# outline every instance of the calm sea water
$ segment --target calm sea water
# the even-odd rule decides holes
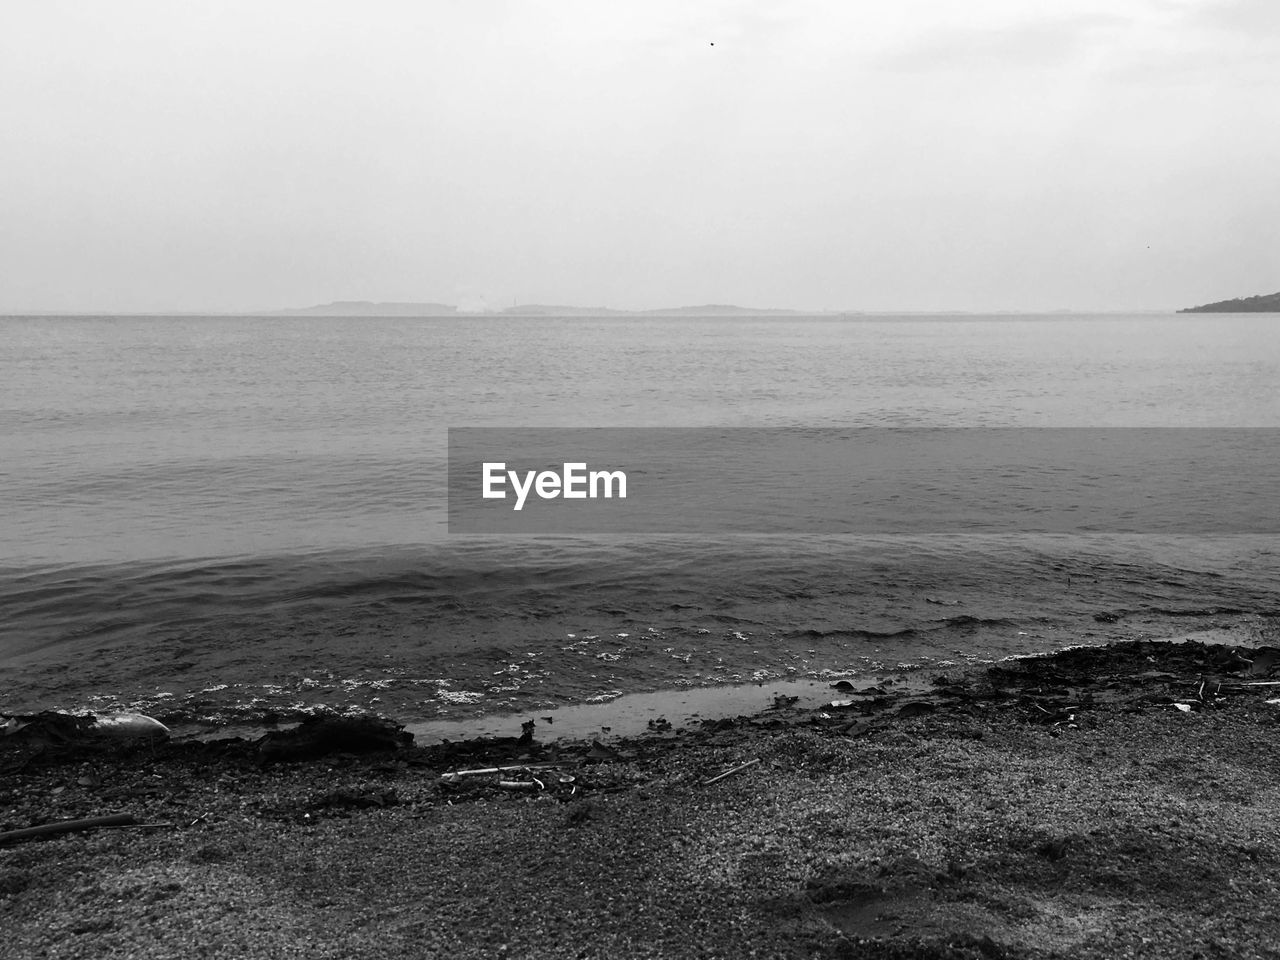
[[[559,649],[575,625],[593,635],[682,637],[663,658],[631,655],[633,670],[570,680],[545,670],[539,694],[567,697],[668,681],[711,682],[716,661],[739,677],[784,667],[772,652],[840,639],[809,659],[830,665],[863,641],[889,660],[967,652],[992,656],[1080,639],[1090,624],[1227,610],[1262,615],[1280,610],[1280,560],[1270,537],[686,537],[472,540],[448,536],[445,525],[445,440],[450,426],[1280,426],[1280,316],[1145,315],[1073,317],[893,317],[756,319],[0,317],[0,661],[17,701],[41,703],[158,678],[179,694],[214,680],[321,670],[329,662],[352,674],[388,658],[408,657],[449,684],[466,669],[509,668],[515,647],[534,657]],[[528,679],[491,702],[516,702]],[[428,689],[418,703],[428,715],[437,701]]]

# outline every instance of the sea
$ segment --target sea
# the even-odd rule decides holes
[[[986,661],[1120,639],[1187,637],[1263,644],[1280,636],[1280,538],[1273,533],[837,533],[473,536],[449,532],[447,508],[447,430],[460,427],[1045,428],[1280,428],[1280,315],[1163,314],[509,317],[41,316],[0,318],[0,714],[50,709],[145,712],[174,724],[273,722],[313,711],[377,711],[407,721],[472,725],[681,691],[664,709],[697,713],[807,685],[825,691],[834,680],[932,676]],[[777,490],[779,498],[804,496],[803,486]]]

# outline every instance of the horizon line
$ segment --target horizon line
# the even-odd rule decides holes
[[[709,304],[637,309],[610,307],[582,307],[566,304],[530,304],[490,310],[464,310],[453,305],[413,301],[333,301],[332,304],[367,304],[371,306],[433,306],[450,308],[452,312],[414,314],[322,312],[329,304],[301,307],[254,309],[162,309],[140,310],[112,309],[0,309],[0,316],[8,318],[27,317],[266,317],[282,319],[304,318],[308,316],[355,319],[423,319],[529,317],[556,317],[556,309],[569,310],[589,318],[596,310],[602,320],[612,313],[620,319],[686,311],[693,317],[701,309],[776,318],[822,316],[996,316],[1011,315],[1034,316],[1098,316],[1124,314],[1153,314],[1176,313],[1189,308],[1182,307],[1147,307],[1135,308],[1113,307],[1090,309],[1062,308],[1012,308],[990,309],[960,308],[851,308],[810,310],[784,307],[757,308],[725,304]],[[521,313],[521,307],[545,311],[538,313]]]

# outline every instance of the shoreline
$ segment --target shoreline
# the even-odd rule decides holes
[[[840,696],[836,683],[893,687],[896,691],[928,689],[931,674],[983,671],[993,665],[1134,641],[1176,643],[1189,641],[1216,645],[1253,647],[1277,629],[1276,618],[1254,614],[1202,616],[1194,629],[1173,632],[1159,629],[1057,646],[1041,651],[985,657],[970,654],[950,659],[924,657],[890,668],[866,656],[852,658],[855,666],[814,669],[798,676],[772,673],[754,681],[724,677],[705,678],[701,684],[657,678],[625,684],[631,689],[603,689],[605,694],[571,700],[518,702],[460,700],[430,716],[396,693],[393,680],[369,680],[319,687],[319,696],[345,685],[350,695],[366,687],[365,697],[353,696],[344,703],[303,702],[304,688],[295,689],[278,698],[255,696],[252,702],[232,701],[239,691],[224,684],[199,693],[122,696],[94,692],[67,706],[59,704],[18,705],[0,703],[0,716],[49,711],[74,715],[146,714],[167,725],[177,737],[211,740],[224,736],[224,731],[253,737],[289,728],[318,717],[378,716],[402,724],[422,742],[518,734],[522,722],[534,719],[540,739],[567,739],[640,735],[656,726],[681,728],[699,722],[763,712],[781,698],[811,709]]]
[[[1280,802],[1276,741],[1277,652],[1209,644],[1140,641],[1075,649],[941,675],[928,691],[833,692],[849,705],[815,711],[790,704],[752,715],[602,742],[522,743],[512,736],[370,753],[268,751],[247,741],[45,748],[22,760],[11,737],[0,740],[10,783],[0,803],[5,830],[53,819],[120,813],[167,827],[110,829],[0,847],[0,900],[13,921],[15,947],[62,957],[167,956],[193,947],[190,923],[202,919],[201,943],[211,956],[422,956],[635,957],[648,956],[963,957],[1266,956],[1280,928],[1274,876],[1280,853],[1273,826]],[[548,775],[505,774],[529,787],[505,788],[490,774],[449,781],[449,770],[537,763]]]
[[[442,555],[280,557],[141,571],[133,577],[77,570],[10,585],[3,598],[13,615],[0,630],[0,709],[130,711],[190,720],[299,715],[308,708],[372,710],[414,722],[547,708],[612,695],[824,676],[824,671],[874,673],[905,663],[931,668],[1088,643],[1167,637],[1217,626],[1266,625],[1277,618],[1275,538],[1147,542],[1102,537],[988,543],[981,538],[856,542],[830,540],[661,547],[612,544],[602,552],[561,545],[542,558],[536,550],[469,553],[470,546]]]
[[[352,653],[315,645],[310,633],[283,632],[262,644],[237,635],[232,647],[157,646],[153,639],[95,650],[90,657],[64,658],[55,647],[35,658],[0,661],[0,674],[10,692],[0,704],[0,713],[144,713],[184,732],[214,733],[222,726],[272,729],[316,715],[381,714],[455,739],[469,727],[488,734],[504,733],[500,725],[535,716],[580,715],[579,729],[595,724],[641,731],[649,720],[732,715],[768,707],[773,692],[818,702],[831,681],[905,682],[933,671],[977,668],[1012,657],[1050,655],[1078,644],[1097,646],[1123,641],[1193,639],[1248,646],[1264,643],[1280,622],[1274,613],[1226,609],[1136,612],[1120,617],[1100,613],[1075,631],[963,621],[930,647],[849,631],[780,642],[769,631],[636,629],[626,632],[547,631],[528,637],[517,623],[492,631],[470,645],[438,642],[421,649],[406,639],[355,635],[344,640]]]

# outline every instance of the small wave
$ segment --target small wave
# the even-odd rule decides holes
[[[942,618],[932,622],[940,625],[937,629],[974,629],[1018,626],[1020,622],[1009,618],[997,617],[981,617],[969,615],[961,615],[953,617]]]
[[[873,641],[907,640],[917,636],[919,632],[913,628],[885,631],[879,631],[852,628],[828,630],[808,629],[784,633],[783,637],[788,640],[813,640],[820,641],[840,639],[851,639]]]

